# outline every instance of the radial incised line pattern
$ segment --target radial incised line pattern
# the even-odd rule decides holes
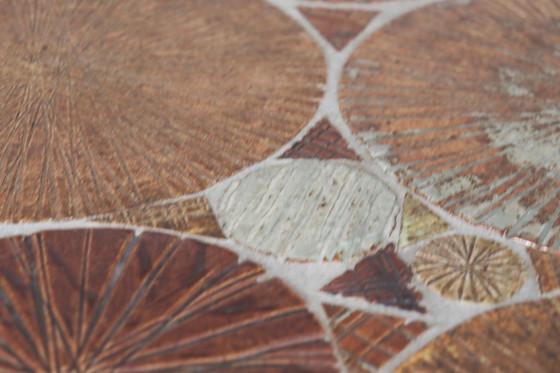
[[[443,295],[455,299],[476,302],[498,303],[507,300],[520,289],[526,279],[526,271],[521,261],[513,251],[499,243],[471,236],[451,236],[432,241],[421,248],[418,252],[412,266],[414,274],[423,282],[439,291]]]
[[[311,38],[292,21],[266,2],[257,0],[231,0],[219,2],[203,0],[73,1],[60,0],[16,1],[0,0],[0,146],[0,221],[77,217],[108,213],[200,190],[244,167],[267,157],[296,134],[312,117],[322,93],[320,86],[324,81],[324,62],[320,51]]]
[[[493,1],[474,0],[470,1],[446,1],[409,13],[375,33],[359,47],[347,66],[340,86],[341,107],[352,129],[370,148],[371,153],[384,161],[389,169],[396,172],[402,181],[448,209],[465,216],[476,223],[484,223],[506,231],[509,236],[518,236],[556,248],[560,247],[560,153],[560,53],[558,49],[560,42],[560,4],[554,0],[499,0]]]
[[[32,236],[7,238],[0,241],[0,371],[16,372],[187,371],[334,372],[334,359],[319,324],[307,310],[303,301],[278,280],[258,281],[264,270],[252,262],[239,262],[236,255],[222,248],[191,240],[180,240],[174,236],[148,232],[138,236],[128,230],[95,229],[47,231]]]

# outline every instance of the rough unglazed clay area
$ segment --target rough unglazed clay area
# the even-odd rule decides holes
[[[557,0],[183,0],[16,1],[0,0],[0,372],[237,372],[242,373],[557,372],[560,355],[560,6]]]

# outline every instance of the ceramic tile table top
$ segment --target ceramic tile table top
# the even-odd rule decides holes
[[[125,0],[0,0],[0,372],[236,372],[240,373],[359,372],[558,372],[560,360],[560,3],[555,0]]]

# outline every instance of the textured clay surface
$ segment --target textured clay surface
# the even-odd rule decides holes
[[[560,8],[555,0],[499,0],[493,1],[474,0],[470,1],[445,1],[411,12],[372,34],[355,52],[348,63],[340,85],[340,100],[343,113],[353,131],[369,148],[373,156],[381,158],[392,171],[396,172],[402,181],[450,211],[466,217],[472,221],[507,231],[509,236],[517,236],[556,248],[560,246],[560,208],[557,203],[560,196],[560,135],[558,98],[560,94],[558,45],[560,41]]]
[[[236,255],[222,248],[191,240],[180,240],[173,236],[156,233],[145,233],[139,236],[128,230],[95,229],[48,231],[33,235],[0,239],[1,264],[0,269],[0,334],[3,338],[0,364],[11,371],[158,371],[171,370],[190,371],[229,370],[274,372],[297,371],[332,372],[334,360],[319,323],[306,309],[304,302],[277,279],[258,282],[264,270],[252,262],[239,262]]]
[[[336,161],[322,162],[314,160],[297,160],[266,167],[253,172],[241,180],[234,183],[225,191],[216,211],[222,219],[222,228],[226,234],[255,249],[282,257],[300,260],[331,260],[335,258],[349,258],[369,251],[371,246],[383,241],[395,224],[395,215],[398,209],[396,196],[379,180],[359,167]]]
[[[3,64],[0,79],[0,198],[0,221],[13,221],[76,217],[109,213],[201,190],[245,167],[266,158],[296,134],[312,117],[322,93],[319,84],[324,82],[324,65],[320,50],[304,31],[273,7],[260,0],[230,0],[223,2],[200,0],[155,2],[151,0],[127,1],[94,1],[38,0],[32,6],[23,1],[0,0],[0,58]]]
[[[553,372],[557,370],[560,351],[560,298],[554,298],[513,305],[483,314],[442,335],[429,344],[396,370],[396,372],[454,372],[461,371],[526,373],[527,372]]]
[[[424,311],[423,307],[419,305],[421,294],[413,290],[409,284],[413,273],[394,251],[394,247],[390,246],[373,255],[366,257],[356,264],[353,270],[348,271],[325,286],[322,290],[334,294],[341,294],[347,297],[360,297],[372,302],[409,310]]]
[[[343,357],[345,365],[350,372],[363,373],[371,372],[381,367],[395,355],[401,351],[419,335],[423,333],[428,327],[423,323],[418,321],[407,322],[403,319],[384,315],[377,315],[356,311],[352,311],[340,306],[323,305],[328,317],[336,339],[336,343]]]
[[[412,266],[415,276],[422,282],[436,290],[446,297],[474,302],[483,302],[498,303],[507,300],[521,288],[527,276],[525,268],[519,257],[510,249],[499,243],[472,236],[459,236],[455,235],[434,240],[424,245],[418,252]]]

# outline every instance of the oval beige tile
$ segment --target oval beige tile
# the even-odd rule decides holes
[[[395,224],[395,218],[398,211],[397,198],[382,182],[359,166],[337,161],[295,160],[289,163],[271,165],[254,171],[239,181],[232,183],[224,193],[218,204],[217,214],[222,223],[224,233],[257,250],[282,257],[300,260],[331,260],[335,258],[345,259],[368,252],[372,246],[386,241]]]

